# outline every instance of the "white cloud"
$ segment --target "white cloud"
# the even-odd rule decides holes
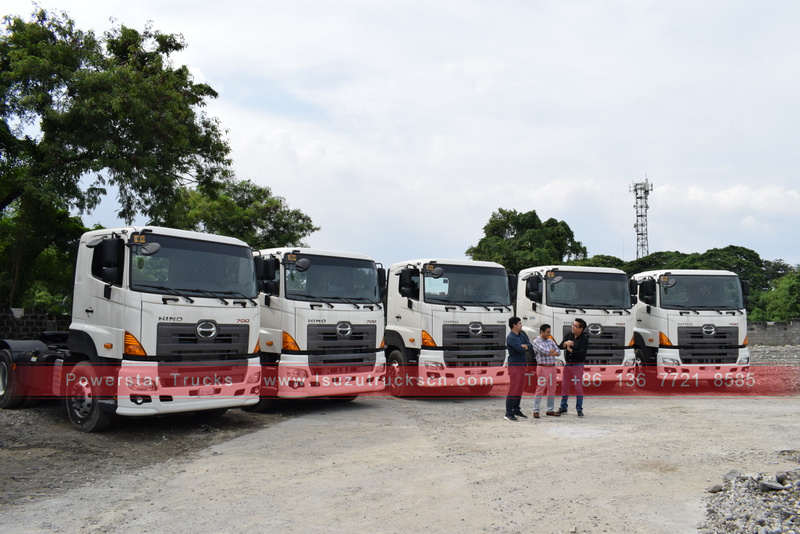
[[[798,226],[800,154],[795,145],[799,137],[800,37],[794,23],[800,15],[800,4],[785,1],[760,4],[722,0],[666,2],[622,0],[615,2],[491,2],[487,0],[394,3],[305,1],[301,2],[138,2],[62,0],[80,28],[108,29],[111,14],[127,26],[140,27],[149,19],[157,30],[184,34],[189,48],[175,60],[189,64],[195,77],[221,92],[208,109],[229,130],[237,175],[268,186],[324,228],[308,241],[319,247],[356,249],[387,263],[426,254],[458,257],[479,239],[491,213],[501,207],[566,221],[592,254],[609,254],[632,260],[636,251],[634,199],[627,186],[647,175],[655,185],[649,209],[650,250],[701,251],[734,244],[754,249],[764,258],[800,263],[800,241],[785,229]],[[28,0],[8,0],[4,11],[30,13]]]

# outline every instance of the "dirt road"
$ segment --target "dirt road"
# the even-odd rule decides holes
[[[503,399],[417,400],[386,398],[360,399],[348,404],[300,402],[278,415],[231,413],[214,424],[190,420],[136,421],[132,428],[88,436],[62,428],[51,448],[0,450],[5,478],[15,469],[6,463],[13,457],[18,474],[32,464],[57,473],[51,488],[39,486],[33,497],[8,496],[6,480],[0,522],[2,532],[311,532],[594,532],[695,532],[704,517],[708,486],[720,482],[727,471],[760,472],[797,468],[800,445],[800,397],[763,398],[720,397],[686,398],[590,397],[585,402],[585,419],[571,414],[513,423],[503,419]],[[78,460],[67,473],[55,460],[66,443]],[[90,462],[80,465],[79,442],[97,440]],[[143,458],[141,465],[124,464],[130,456]],[[152,452],[162,458],[156,463],[146,463]],[[172,441],[182,444],[164,456]],[[522,407],[529,413],[532,400],[526,399]],[[38,417],[52,417],[41,407]],[[105,460],[96,452],[108,450]]]

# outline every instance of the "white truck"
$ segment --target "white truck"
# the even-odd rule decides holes
[[[256,410],[264,409],[273,398],[332,397],[350,401],[361,394],[384,390],[385,359],[382,345],[384,321],[382,291],[385,281],[385,270],[364,254],[308,248],[274,248],[256,252],[255,261],[260,292],[261,317],[260,321],[261,355],[263,375],[262,400]]]
[[[697,385],[701,382],[715,382],[719,385],[738,380],[748,380],[750,357],[747,338],[746,297],[749,291],[748,283],[741,282],[735,273],[723,270],[658,270],[635,274],[632,279],[638,286],[638,302],[634,308],[636,322],[635,343],[639,381],[645,380],[648,387],[670,387]]]
[[[260,367],[258,355],[258,303],[251,249],[238,239],[194,232],[147,226],[90,231],[81,237],[77,255],[71,323],[68,334],[49,334],[44,341],[0,340],[0,407],[13,407],[31,398],[64,398],[68,415],[74,427],[87,432],[103,430],[115,415],[134,416],[201,411],[218,416],[229,408],[258,403],[260,388]]]
[[[543,324],[550,324],[552,337],[559,345],[570,331],[575,318],[581,318],[587,322],[586,331],[590,341],[584,369],[584,384],[590,386],[612,386],[621,380],[625,380],[634,372],[635,356],[633,343],[634,319],[632,309],[635,299],[631,295],[632,285],[624,271],[613,268],[606,268],[571,266],[539,266],[526,269],[519,273],[516,305],[517,313],[523,321],[523,328],[531,339],[539,334],[539,327]],[[526,389],[533,389],[535,385],[530,379],[535,372],[529,368]],[[529,367],[535,366],[535,362],[529,361]]]
[[[430,388],[467,386],[474,395],[488,395],[493,386],[510,383],[505,365],[508,319],[513,315],[510,294],[516,276],[508,274],[501,265],[491,262],[429,258],[400,262],[390,267],[387,277],[387,323],[384,335],[387,355],[387,380],[391,393],[396,396],[434,391]]]

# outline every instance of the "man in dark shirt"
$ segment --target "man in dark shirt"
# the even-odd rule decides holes
[[[575,388],[577,416],[583,417],[583,383],[584,365],[589,343],[588,335],[584,332],[586,327],[586,322],[580,318],[576,318],[572,325],[572,331],[564,337],[560,347],[563,351],[566,364],[563,371],[561,392],[562,398],[558,412],[562,414],[568,412],[568,399],[571,386]]]
[[[522,323],[520,317],[513,317],[509,319],[510,332],[507,337],[508,361],[508,369],[510,381],[506,404],[505,420],[516,421],[518,417],[527,418],[520,410],[521,398],[524,386],[526,363],[526,351],[532,347],[530,340],[522,329]]]

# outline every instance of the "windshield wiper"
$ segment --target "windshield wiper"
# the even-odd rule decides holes
[[[303,300],[312,301],[325,304],[330,308],[335,308],[331,303],[320,298],[315,296],[308,295],[297,293],[287,293],[286,296],[289,297],[294,297],[299,300]]]
[[[463,311],[467,309],[462,305],[444,298],[433,296],[425,296],[425,302],[438,303],[446,305],[451,305],[454,310],[456,306],[461,308]]]
[[[198,288],[181,288],[180,291],[186,291],[198,293],[204,296],[215,298],[219,299],[223,304],[228,305],[228,301],[218,294],[211,291]]]
[[[160,285],[141,284],[137,284],[132,288],[150,288],[183,298],[190,303],[194,303],[194,300],[188,296],[181,293],[177,290],[166,286]]]
[[[255,306],[257,303],[253,298],[245,296],[243,293],[236,291],[222,291],[218,293],[220,293],[224,295],[230,295],[230,296],[242,298],[247,300]]]

